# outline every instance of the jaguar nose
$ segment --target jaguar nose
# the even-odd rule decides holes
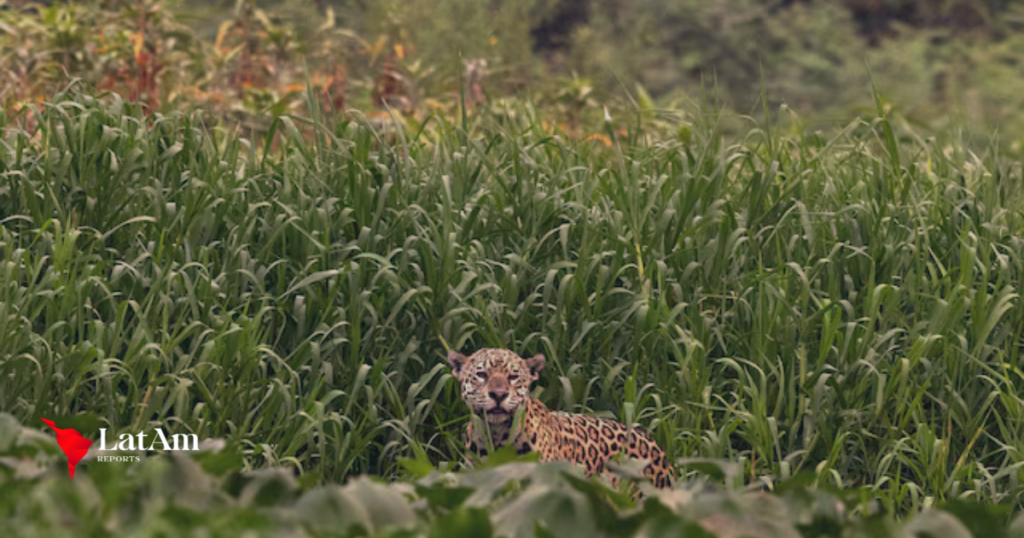
[[[489,396],[495,401],[496,405],[500,405],[508,396],[508,390],[493,390],[489,391]]]

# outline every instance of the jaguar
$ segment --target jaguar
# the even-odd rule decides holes
[[[538,452],[540,461],[569,461],[583,466],[587,476],[610,473],[605,464],[617,455],[648,461],[642,472],[658,489],[670,486],[674,479],[674,471],[661,448],[643,431],[612,420],[580,414],[552,411],[530,393],[530,387],[537,379],[546,362],[544,355],[538,354],[526,359],[507,349],[485,348],[466,356],[455,350],[448,351],[447,361],[459,385],[462,398],[480,420],[468,423],[466,433],[466,450],[483,457],[487,455],[489,449],[512,445],[519,454]],[[521,410],[522,414],[517,424],[514,418]]]

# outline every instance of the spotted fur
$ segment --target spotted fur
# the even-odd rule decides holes
[[[645,432],[611,420],[583,415],[551,411],[541,402],[531,396],[529,389],[546,363],[543,354],[525,359],[506,349],[482,349],[467,357],[453,350],[448,353],[448,362],[460,386],[462,398],[491,433],[489,443],[485,432],[476,433],[472,420],[467,427],[467,449],[479,455],[487,455],[487,446],[496,447],[512,444],[519,453],[539,452],[541,461],[570,461],[584,466],[587,475],[606,472],[605,465],[608,460],[620,453],[632,458],[649,461],[643,472],[658,488],[672,485],[674,472],[663,451]],[[512,433],[514,418],[519,410],[524,411],[517,434]]]

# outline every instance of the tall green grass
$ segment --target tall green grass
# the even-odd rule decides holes
[[[289,465],[308,483],[341,481],[353,474],[399,475],[398,457],[459,462],[467,412],[443,362],[444,348],[504,347],[549,357],[537,394],[553,408],[609,416],[648,428],[672,458],[702,456],[739,461],[746,480],[775,482],[809,470],[824,484],[863,488],[895,512],[959,497],[1020,505],[1024,400],[1020,356],[1024,309],[1018,296],[1024,264],[1020,166],[990,150],[974,153],[954,137],[922,139],[886,110],[831,133],[810,133],[752,119],[744,139],[723,139],[713,109],[693,111],[691,136],[680,140],[635,124],[610,147],[545,134],[535,110],[525,103],[513,114],[449,123],[439,117],[422,130],[379,133],[358,118],[279,118],[272,129],[273,143],[219,129],[200,113],[148,117],[113,95],[97,99],[73,89],[21,118],[6,119],[0,150],[0,408],[23,422],[70,416],[86,435],[103,426],[115,434],[153,426],[227,440],[250,468]]]

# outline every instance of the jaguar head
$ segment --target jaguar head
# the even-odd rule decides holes
[[[448,361],[454,375],[458,379],[463,400],[470,406],[474,413],[492,423],[510,422],[517,409],[526,404],[530,397],[530,386],[538,377],[545,364],[545,357],[539,354],[527,359],[522,358],[514,352],[504,349],[484,348],[467,357],[452,349],[448,354]]]

